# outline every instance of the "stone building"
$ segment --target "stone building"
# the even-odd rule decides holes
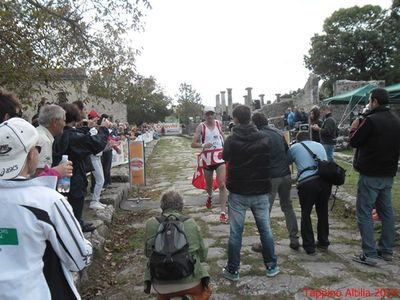
[[[37,81],[33,88],[34,92],[31,93],[30,106],[24,108],[24,118],[31,120],[32,116],[37,113],[39,106],[48,103],[60,104],[66,102],[70,103],[79,100],[84,102],[88,111],[95,109],[99,114],[104,113],[110,114],[113,120],[118,120],[122,122],[127,121],[127,109],[126,104],[114,102],[114,103],[109,99],[94,96],[89,94],[88,91],[87,77],[86,70],[82,68],[54,70],[49,72],[48,80],[41,79]]]

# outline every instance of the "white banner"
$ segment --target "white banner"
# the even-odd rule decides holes
[[[182,134],[182,129],[179,123],[159,123],[154,125],[158,133],[159,132],[160,134],[171,135],[177,135]]]

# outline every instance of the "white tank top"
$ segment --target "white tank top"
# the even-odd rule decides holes
[[[212,143],[213,146],[206,150],[221,149],[223,148],[223,137],[222,137],[219,129],[216,122],[215,123],[214,129],[212,129],[212,130],[207,127],[205,123],[203,123],[203,125],[205,128],[204,144],[211,143]]]

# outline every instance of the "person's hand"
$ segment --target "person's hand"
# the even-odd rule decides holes
[[[96,126],[97,124],[95,117],[94,119],[89,119],[88,122],[88,127],[91,128]]]
[[[312,124],[312,129],[317,131],[321,128],[316,124],[314,124],[313,126]]]
[[[360,120],[361,119],[357,118],[352,122],[350,130],[353,130],[358,128],[360,121]]]
[[[213,144],[209,142],[210,143],[206,143],[203,145],[203,149],[208,149],[212,147],[213,145]]]
[[[73,166],[72,161],[70,161],[68,160],[57,166],[53,167],[60,175],[60,177],[72,177],[73,173]]]
[[[100,126],[108,128],[110,127],[112,123],[106,118],[103,118],[103,119]]]

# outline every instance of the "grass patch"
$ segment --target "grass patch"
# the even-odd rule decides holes
[[[129,241],[129,247],[131,247],[133,251],[135,249],[140,249],[144,247],[144,230],[142,229],[143,230],[138,230],[136,231],[130,236]]]

